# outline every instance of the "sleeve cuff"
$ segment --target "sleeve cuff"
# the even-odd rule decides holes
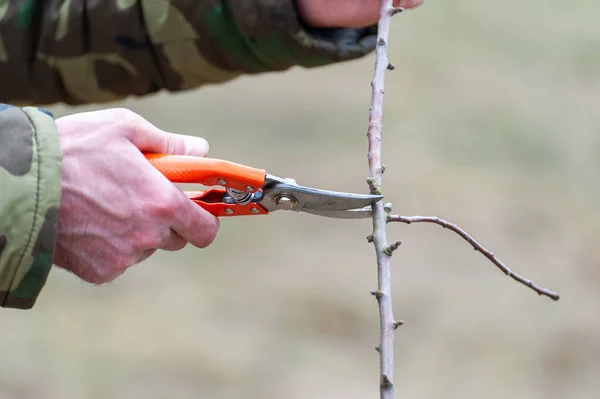
[[[33,131],[33,154],[31,167],[22,183],[30,187],[22,187],[18,181],[16,190],[22,192],[24,206],[15,212],[22,210],[26,213],[31,215],[28,219],[21,222],[28,233],[15,239],[23,241],[22,245],[15,245],[22,252],[14,258],[16,266],[5,296],[0,303],[2,307],[22,309],[29,309],[33,307],[39,294],[44,286],[52,265],[61,191],[60,187],[62,154],[60,150],[56,128],[52,114],[48,111],[33,107],[26,107],[21,110],[28,119]]]
[[[306,67],[315,67],[360,58],[374,50],[376,43],[377,26],[372,26],[367,28],[357,29],[334,28],[320,29],[309,27],[302,22],[294,1],[238,0],[231,0],[229,10],[222,10],[226,13],[231,12],[238,28],[240,37],[251,50],[258,66],[262,65],[262,70],[283,70],[295,65]]]

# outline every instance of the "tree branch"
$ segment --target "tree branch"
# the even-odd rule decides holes
[[[371,292],[377,299],[380,317],[380,342],[378,349],[380,356],[380,399],[392,399],[394,395],[393,373],[394,365],[394,331],[401,323],[394,320],[391,296],[391,265],[390,261],[392,252],[401,244],[397,243],[388,246],[386,233],[387,215],[383,203],[380,201],[372,206],[373,232],[367,239],[374,244],[376,253],[378,269],[378,290]],[[374,76],[371,84],[372,88],[372,96],[367,137],[369,148],[368,154],[369,176],[367,180],[371,193],[376,194],[381,193],[383,167],[381,160],[382,125],[385,71],[394,69],[387,56],[387,46],[391,16],[403,10],[393,6],[393,0],[382,0],[378,30]]]
[[[391,210],[391,206],[380,201],[372,206],[373,231],[366,240],[374,245],[377,261],[378,287],[370,293],[377,299],[380,318],[380,342],[376,349],[380,357],[380,399],[394,399],[393,373],[394,369],[394,331],[404,323],[394,318],[391,294],[391,255],[401,244],[400,240],[388,246],[386,228],[388,222],[400,222],[408,224],[421,222],[437,224],[454,232],[472,245],[475,250],[480,252],[504,273],[520,283],[529,287],[539,294],[558,300],[558,294],[541,287],[513,272],[492,253],[485,248],[458,226],[441,219],[434,217],[387,215]],[[385,167],[381,162],[382,150],[382,129],[385,70],[394,70],[396,66],[388,61],[387,51],[390,26],[392,16],[403,11],[402,7],[393,7],[393,0],[381,0],[381,5],[375,54],[375,66],[372,84],[372,94],[368,128],[368,151],[369,177],[367,181],[371,194],[382,194],[382,177]]]
[[[506,275],[512,278],[518,282],[530,288],[539,294],[546,296],[556,301],[560,298],[559,294],[539,286],[532,281],[521,276],[510,269],[491,252],[484,247],[470,235],[457,225],[434,216],[415,216],[387,215],[387,222],[399,222],[407,224],[418,223],[433,223],[452,231],[461,237],[466,241],[473,246],[474,250],[479,252],[495,265]]]

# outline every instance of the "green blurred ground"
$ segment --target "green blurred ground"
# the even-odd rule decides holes
[[[385,194],[401,214],[432,214],[458,222],[519,272],[563,294],[556,304],[510,281],[455,236],[433,225],[390,226],[389,237],[405,241],[394,257],[393,290],[396,316],[407,322],[396,335],[396,384],[399,398],[600,398],[600,232],[598,172],[600,168],[600,30],[596,1],[473,1],[428,3],[418,11],[395,17],[390,58],[398,68],[387,75],[384,130]],[[161,253],[107,286],[93,287],[55,269],[35,310],[0,312],[0,399],[232,398],[375,398],[378,394],[378,317],[376,303],[368,292],[377,285],[373,249],[366,241],[371,221],[337,221],[305,215],[279,213],[266,217],[224,219],[217,241],[207,250],[188,248],[177,254]],[[175,96],[163,96],[123,103],[166,130],[207,137],[212,156],[266,168],[273,174],[296,177],[299,183],[331,189],[366,192],[366,131],[373,57],[364,60],[320,69],[241,79],[228,85]],[[56,107],[58,115],[82,110]]]

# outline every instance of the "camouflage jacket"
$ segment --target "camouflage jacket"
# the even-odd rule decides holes
[[[0,0],[0,143],[0,307],[28,309],[33,306],[51,270],[60,199],[61,153],[53,117],[48,111],[30,106],[58,103],[81,104],[114,101],[127,96],[142,96],[162,90],[177,91],[192,89],[207,84],[223,83],[243,74],[255,74],[285,70],[293,66],[314,67],[359,58],[374,49],[377,27],[361,29],[315,29],[304,25],[299,18],[293,0],[112,0],[98,1],[48,0]]]

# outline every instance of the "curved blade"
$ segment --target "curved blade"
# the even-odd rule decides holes
[[[352,209],[341,211],[325,211],[323,210],[317,211],[306,209],[303,210],[303,212],[317,215],[325,217],[335,218],[342,219],[363,219],[372,217],[372,206],[370,205],[362,208]],[[384,210],[388,215],[391,211],[391,204],[384,204]]]
[[[365,207],[340,211],[332,211],[320,210],[318,211],[310,209],[303,209],[303,212],[313,214],[320,216],[333,218],[344,219],[360,219],[371,218],[372,214],[372,209],[370,205]]]
[[[319,215],[327,216],[326,214],[333,212],[345,211],[368,207],[382,199],[384,195],[378,195],[360,194],[339,192],[324,190],[301,186],[287,180],[267,175],[263,192],[263,197],[260,201],[261,205],[271,212],[277,210],[282,209],[306,212]]]

